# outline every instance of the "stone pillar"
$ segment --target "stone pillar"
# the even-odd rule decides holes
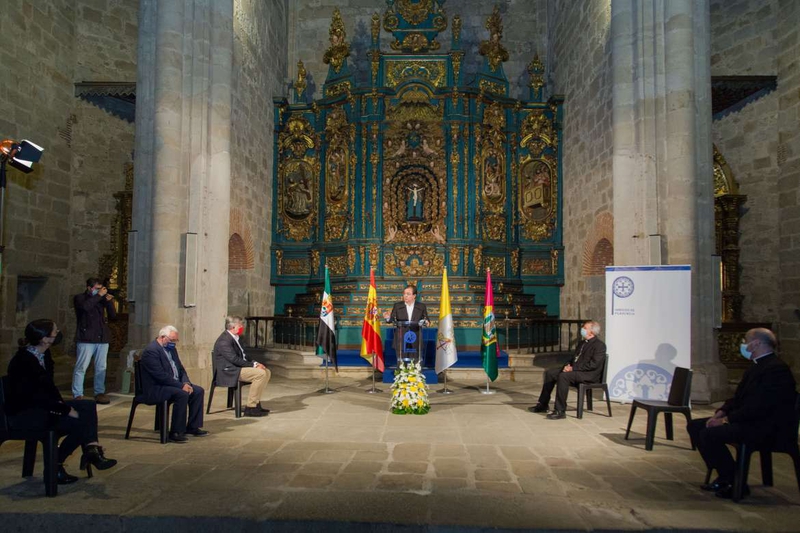
[[[161,327],[172,323],[181,333],[179,353],[193,381],[203,384],[209,382],[210,352],[216,337],[223,328],[223,318],[227,312],[228,246],[231,174],[230,168],[232,56],[233,50],[233,0],[141,0],[140,9],[134,204],[132,226],[135,236],[137,254],[130,266],[132,277],[133,318],[129,328],[130,349],[138,349],[154,338]],[[187,256],[186,245],[187,235],[196,235],[196,252]],[[187,277],[196,277],[196,289],[187,291]],[[196,261],[196,268],[187,272]]]
[[[714,251],[714,230],[710,79],[710,25],[708,0],[656,0],[649,2],[634,0],[612,0],[613,156],[614,262],[618,265],[661,264],[688,264],[692,266],[692,336],[693,398],[697,401],[715,401],[726,394],[726,375],[724,367],[717,360],[712,311],[712,255]]]

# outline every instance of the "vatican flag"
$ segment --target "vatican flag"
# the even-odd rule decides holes
[[[443,273],[442,287],[436,348],[436,353],[435,370],[437,374],[442,372],[457,362],[457,351],[454,340],[454,330],[450,304],[449,290],[446,270],[445,266]]]

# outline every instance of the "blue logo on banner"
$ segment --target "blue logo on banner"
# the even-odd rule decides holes
[[[614,280],[612,287],[615,296],[622,298],[626,298],[632,295],[634,291],[634,283],[632,279],[626,276],[620,276]]]
[[[609,384],[611,397],[625,401],[630,401],[634,399],[664,400],[668,398],[669,390],[673,374],[658,366],[646,363],[638,363],[626,367],[617,373]]]

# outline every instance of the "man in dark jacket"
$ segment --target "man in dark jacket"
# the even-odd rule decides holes
[[[191,382],[179,358],[176,346],[179,341],[179,334],[176,328],[168,325],[161,329],[157,338],[144,349],[141,359],[142,402],[149,404],[158,404],[166,400],[172,404],[172,417],[169,438],[172,442],[182,443],[187,441],[186,434],[201,437],[207,435],[207,431],[201,429],[203,425],[203,411],[204,389]]]
[[[742,356],[752,361],[753,365],[746,370],[736,390],[734,397],[726,401],[711,417],[692,420],[687,428],[693,443],[698,449],[708,468],[716,470],[719,475],[714,482],[701,486],[703,490],[714,491],[719,498],[732,498],[735,469],[735,462],[726,444],[737,444],[743,442],[754,446],[787,444],[797,439],[796,400],[796,384],[790,368],[775,355],[776,339],[772,331],[764,328],[756,328],[748,331],[740,348]],[[749,495],[749,488],[745,486],[743,493]]]
[[[213,351],[213,363],[216,370],[216,385],[223,387],[236,387],[238,381],[250,383],[248,398],[244,411],[244,416],[255,417],[266,416],[270,411],[261,407],[260,402],[262,393],[271,376],[269,369],[261,363],[247,358],[240,342],[240,338],[244,331],[244,322],[241,316],[228,316],[225,320],[225,331],[221,334],[215,343]]]
[[[73,374],[72,391],[74,399],[82,399],[84,391],[84,375],[90,363],[94,359],[94,389],[95,401],[99,404],[110,404],[110,399],[105,393],[105,380],[108,349],[111,335],[106,319],[116,319],[115,305],[112,297],[98,278],[89,278],[86,283],[86,291],[73,297],[73,301],[77,322],[76,335],[77,357]]]
[[[605,360],[606,346],[597,336],[602,329],[596,321],[588,321],[583,324],[581,331],[582,340],[578,343],[573,359],[567,364],[562,367],[557,367],[546,370],[544,374],[544,382],[541,394],[536,405],[528,409],[532,412],[541,413],[548,411],[550,398],[553,388],[556,388],[555,410],[546,417],[552,420],[565,419],[566,401],[570,386],[582,383],[597,383],[602,379],[603,365]]]

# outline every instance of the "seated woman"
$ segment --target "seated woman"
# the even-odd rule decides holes
[[[62,464],[79,445],[83,452],[80,463],[80,469],[85,470],[88,463],[100,470],[111,468],[118,462],[113,459],[107,459],[98,441],[96,403],[92,400],[78,400],[64,401],[54,382],[54,364],[49,348],[61,342],[62,334],[52,320],[40,319],[27,324],[25,331],[25,338],[18,341],[20,348],[10,362],[8,369],[8,387],[5,406],[11,426],[18,429],[33,429],[53,426],[64,438],[59,447],[57,479],[59,484],[74,483],[78,478],[67,473]]]

